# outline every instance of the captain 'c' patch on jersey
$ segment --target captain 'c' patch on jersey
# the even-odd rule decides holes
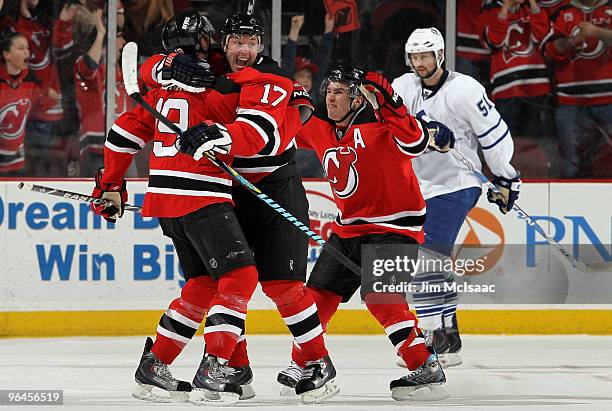
[[[351,147],[342,147],[338,148],[330,148],[324,153],[323,160],[323,165],[328,179],[336,195],[341,198],[346,198],[352,195],[358,187],[359,179],[355,164],[357,160],[357,152]]]

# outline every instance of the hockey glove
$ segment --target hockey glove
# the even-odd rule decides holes
[[[498,191],[496,191],[489,189],[487,193],[487,198],[490,203],[494,203],[498,205],[500,211],[504,214],[508,213],[513,207],[516,200],[518,199],[521,185],[520,172],[516,177],[509,179],[498,176],[494,176],[492,183],[497,187]]]
[[[179,53],[171,53],[163,60],[160,83],[165,88],[174,86],[186,91],[197,93],[202,92],[208,88],[212,87],[215,81],[215,77],[207,61],[191,55],[187,55]]]
[[[118,183],[102,183],[103,178],[104,168],[99,168],[95,175],[95,187],[92,194],[92,197],[107,200],[112,205],[104,204],[91,204],[91,207],[95,214],[101,215],[107,221],[114,223],[116,222],[116,218],[121,218],[123,214],[128,195],[126,188],[126,183],[125,179]]]
[[[230,135],[225,127],[209,120],[203,122],[186,130],[180,140],[180,151],[187,154],[192,155],[197,162],[204,156],[206,152],[214,151],[221,154],[228,154],[231,148],[232,140]]]
[[[443,153],[448,152],[449,149],[454,147],[455,138],[453,132],[446,126],[444,124],[437,121],[430,121],[426,123],[426,127],[430,137],[429,146],[432,149]]]
[[[302,85],[298,82],[294,82],[293,87],[293,91],[289,102],[289,106],[296,107],[300,114],[301,123],[304,124],[309,120],[312,115],[314,111],[314,104],[309,94]]]
[[[363,84],[366,90],[370,92],[375,96],[378,107],[374,107],[373,103],[366,94],[366,98],[374,108],[383,107],[388,104],[394,111],[403,107],[404,107],[403,100],[393,89],[390,82],[381,74],[374,72],[368,72],[363,80]]]

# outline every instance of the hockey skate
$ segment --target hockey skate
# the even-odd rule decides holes
[[[138,367],[135,374],[135,379],[137,386],[132,393],[132,396],[137,399],[154,402],[181,402],[189,400],[189,393],[193,389],[188,382],[175,379],[168,368],[167,364],[161,362],[151,350],[153,343],[152,338],[147,338],[142,356]]]
[[[446,383],[446,378],[441,366],[435,354],[431,354],[422,366],[399,379],[391,381],[390,386],[392,398],[398,401],[409,400],[420,400],[429,401],[442,400],[448,398],[450,394],[441,386]]]
[[[241,386],[235,382],[233,382],[235,373],[233,368],[220,364],[217,358],[209,355],[205,355],[200,364],[192,383],[193,389],[190,399],[192,403],[200,405],[205,404],[228,405],[232,405],[238,402],[243,393]],[[247,373],[242,374],[249,382]]]
[[[301,377],[303,372],[303,368],[299,367],[296,363],[292,361],[289,367],[278,373],[277,380],[282,386],[280,394],[280,397],[285,397],[289,398],[298,397],[295,391],[295,387],[299,381]]]
[[[300,379],[295,386],[295,390],[296,394],[301,396],[302,402],[306,404],[321,403],[337,394],[340,390],[335,381],[336,371],[329,356],[326,356],[320,360],[307,362]]]
[[[462,347],[462,343],[457,325],[456,318],[456,314],[452,319],[452,327],[444,327],[444,333],[446,338],[449,344],[449,349],[442,355],[438,357],[443,368],[461,365],[463,362],[461,357],[459,353]]]
[[[245,365],[247,366],[235,367],[225,366],[228,377],[228,382],[238,385],[242,388],[242,393],[239,399],[242,400],[246,400],[251,399],[255,397],[255,391],[251,385],[253,378],[253,373],[250,365]]]

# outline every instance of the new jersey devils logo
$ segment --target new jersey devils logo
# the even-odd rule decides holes
[[[341,198],[346,198],[354,193],[358,185],[358,175],[355,166],[357,159],[357,153],[352,147],[341,147],[327,150],[323,157],[323,164],[328,179],[336,195]]]
[[[588,37],[582,44],[577,47],[571,57],[572,62],[576,60],[581,58],[586,59],[595,59],[597,58],[606,51],[606,47],[604,43],[597,38],[593,37]],[[575,26],[572,30],[570,36],[574,38],[580,30],[578,26]]]
[[[503,45],[503,57],[505,62],[507,63],[515,57],[525,57],[530,55],[536,48],[531,35],[531,30],[526,20],[522,19],[521,20],[513,22],[509,27],[506,34]]]
[[[6,139],[15,139],[21,136],[25,128],[26,124],[27,115],[30,109],[31,104],[29,99],[20,99],[19,101],[10,103],[0,109],[0,137]]]

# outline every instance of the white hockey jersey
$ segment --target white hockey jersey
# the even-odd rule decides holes
[[[392,84],[393,88],[403,99],[410,114],[417,117],[426,116],[444,124],[452,130],[456,139],[454,148],[470,159],[477,169],[481,169],[481,163],[477,153],[478,145],[481,145],[486,163],[494,174],[506,178],[513,178],[518,174],[510,163],[513,153],[514,147],[509,128],[487,96],[484,88],[473,77],[446,70],[440,82],[433,90],[423,89],[420,77],[412,73],[407,73],[395,79]],[[450,153],[441,153],[429,149],[426,153],[412,160],[413,168],[418,178],[423,196],[427,199],[471,187],[481,187],[480,181]]]

